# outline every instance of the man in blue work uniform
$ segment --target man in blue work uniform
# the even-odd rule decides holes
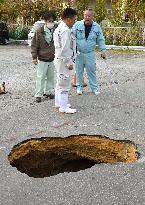
[[[75,67],[76,71],[76,78],[77,94],[81,95],[83,92],[83,77],[84,69],[85,67],[88,76],[89,84],[93,93],[96,95],[100,94],[96,74],[96,45],[98,45],[100,50],[101,50],[101,57],[105,59],[106,57],[106,50],[105,41],[100,25],[93,21],[93,17],[94,18],[92,9],[89,9],[84,12],[84,19],[75,23],[73,27],[73,31],[76,37],[77,51],[78,55],[77,55]]]

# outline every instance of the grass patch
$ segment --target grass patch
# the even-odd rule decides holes
[[[113,48],[109,49],[107,49],[107,53],[108,52],[115,54],[145,54],[145,51],[141,50],[135,50],[127,48],[120,49],[119,47],[119,49]],[[96,48],[96,52],[100,52],[99,48]]]
[[[131,54],[144,53],[144,51],[140,50],[134,50],[126,48],[127,49],[112,49],[114,48],[108,50],[114,53],[125,54]]]

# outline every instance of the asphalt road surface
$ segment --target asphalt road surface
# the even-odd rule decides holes
[[[7,95],[0,95],[0,205],[145,205],[145,102],[145,53],[141,52],[137,53],[124,53],[108,51],[108,59],[105,61],[100,59],[99,54],[97,54],[97,69],[98,79],[101,86],[101,94],[95,97],[88,86],[86,87],[82,96],[77,96],[75,88],[72,88],[69,96],[70,102],[78,111],[75,115],[61,115],[53,110],[54,100],[45,99],[39,104],[35,102],[34,93],[35,85],[36,69],[31,62],[30,48],[27,46],[21,46],[7,45],[5,46],[0,46],[0,83],[6,82]],[[137,145],[140,156],[139,160],[135,163],[129,164],[118,163],[113,165],[109,164],[97,164],[88,169],[77,172],[63,173],[54,176],[43,178],[37,178],[30,177],[10,165],[7,157],[14,145],[27,139],[45,137],[64,137],[78,134],[99,134],[107,136],[111,138],[123,140],[125,139],[130,140]],[[113,84],[114,81],[119,84]]]

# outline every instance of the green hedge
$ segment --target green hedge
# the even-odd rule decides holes
[[[105,38],[106,44],[109,45],[115,45],[132,46],[145,46],[145,42],[143,42],[143,28],[137,27],[113,27],[104,28],[106,27],[102,28]],[[9,32],[10,38],[20,40],[26,40],[28,37],[29,28],[27,27],[18,27],[17,25],[13,25],[9,27]]]

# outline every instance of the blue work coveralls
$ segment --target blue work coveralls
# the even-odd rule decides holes
[[[87,73],[89,82],[92,92],[99,91],[99,88],[96,75],[96,45],[98,45],[101,52],[105,52],[106,50],[105,41],[100,25],[93,21],[92,25],[91,30],[87,39],[85,37],[85,29],[84,20],[82,20],[75,23],[72,29],[76,37],[77,52],[78,54],[76,60],[75,66],[76,72],[76,82],[77,90],[83,90],[83,78],[84,68],[85,68]]]

